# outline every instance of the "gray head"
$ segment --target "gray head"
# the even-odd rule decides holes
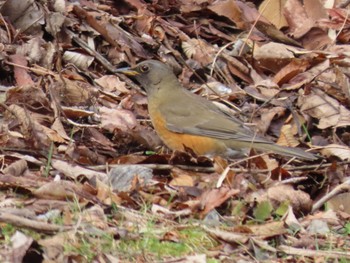
[[[169,88],[174,85],[167,85],[172,82],[177,81],[177,79],[171,68],[167,65],[161,62],[154,60],[147,60],[138,64],[134,67],[130,68],[116,70],[116,72],[119,72],[129,76],[133,77],[141,84],[148,94],[156,90]]]

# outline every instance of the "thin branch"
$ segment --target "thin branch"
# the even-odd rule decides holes
[[[73,228],[69,226],[62,226],[54,224],[51,224],[30,219],[19,216],[13,214],[0,212],[0,222],[8,223],[18,227],[22,227],[31,229],[35,230],[39,232],[50,232],[48,233],[63,231],[71,230]]]
[[[340,193],[344,191],[349,191],[350,189],[350,179],[349,179],[344,182],[336,187],[330,192],[324,196],[314,204],[311,211],[312,213],[319,209],[321,206],[333,197]]]
[[[317,250],[303,249],[291,247],[283,245],[282,245],[278,247],[278,250],[283,252],[287,254],[294,255],[309,257],[323,257],[326,259],[324,260],[331,258],[338,258],[336,259],[343,258],[350,259],[350,253],[348,252],[343,252],[337,251],[331,250],[333,251],[326,250],[328,251],[322,250]]]

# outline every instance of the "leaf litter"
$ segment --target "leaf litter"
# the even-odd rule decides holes
[[[347,261],[350,257],[350,218],[348,201],[350,149],[349,110],[349,6],[336,1],[306,1],[303,6],[300,1],[244,1],[142,1],[138,0],[108,1],[25,1],[14,0],[1,2],[0,15],[0,129],[1,161],[0,186],[1,262],[172,262],[222,262],[243,261],[298,262]],[[213,159],[191,153],[172,152],[165,148],[152,128],[148,115],[146,95],[137,84],[124,76],[112,74],[115,68],[133,65],[145,59],[156,59],[171,65],[185,87],[217,103],[222,110],[238,117],[278,144],[306,149],[323,157],[315,162],[295,160],[271,154],[251,152],[247,158],[231,161],[218,156]]]

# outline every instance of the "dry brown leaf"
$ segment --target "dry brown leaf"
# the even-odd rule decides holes
[[[263,159],[263,160],[266,167],[269,171],[273,171],[275,169],[280,165],[276,159],[271,158],[267,155],[264,155],[260,157]]]
[[[169,185],[176,186],[194,186],[194,181],[192,177],[190,175],[186,174],[178,174],[180,175],[176,175],[176,177],[170,181]]]
[[[41,46],[42,42],[40,37],[36,37],[29,40],[29,41],[22,45],[16,50],[17,56],[20,54],[20,55],[24,56],[23,59],[28,59],[28,62],[32,63],[36,63],[40,62],[41,59],[47,55],[46,53],[47,51]],[[21,65],[25,66],[27,65],[27,64],[26,60],[23,60],[24,64]],[[19,64],[17,60],[17,62],[13,61],[14,63]]]
[[[268,22],[258,21],[257,21],[256,25],[255,25],[258,30],[264,34],[264,35],[277,42],[283,43],[285,44],[294,46],[299,47],[301,46],[298,42],[291,38],[286,35],[272,24]]]
[[[62,181],[53,181],[48,183],[33,191],[33,194],[39,198],[48,199],[62,200],[66,200],[67,198],[72,200],[77,197],[78,188],[78,184],[69,181],[65,181],[61,180]]]
[[[283,9],[285,4],[287,0],[264,0],[259,7],[259,12],[268,20],[279,29],[288,25],[283,13]]]
[[[243,20],[243,15],[241,10],[237,4],[236,5],[236,1],[230,0],[226,0],[222,1],[216,1],[208,7],[208,9],[216,13],[217,15],[226,17],[236,23],[237,27],[241,29],[247,29],[247,26],[246,21]]]
[[[173,261],[177,263],[204,263],[208,262],[207,259],[207,255],[205,254],[194,254],[196,255],[191,255],[180,257],[174,258]]]
[[[327,208],[330,209],[331,209],[336,212],[344,212],[350,215],[350,192],[344,192],[346,193],[341,193],[337,195],[330,199],[327,203]]]
[[[276,74],[273,79],[273,81],[279,85],[281,85],[285,83],[287,83],[294,77],[300,73],[304,72],[308,67],[309,67],[310,63],[309,61],[295,58],[287,65],[279,70]]]
[[[2,14],[6,14],[8,18],[15,27],[15,28],[21,32],[25,32],[25,31],[30,29],[31,32],[35,31],[36,28],[41,33],[41,26],[45,23],[44,20],[45,14],[41,7],[37,2],[33,1],[14,0],[12,1],[6,1],[1,9]]]
[[[180,233],[177,231],[167,231],[163,236],[161,239],[163,241],[167,241],[176,243],[180,243],[181,241],[180,237]]]
[[[17,189],[21,189],[22,188],[30,192],[34,189],[38,188],[47,183],[47,180],[43,178],[36,176],[31,175],[21,176],[14,176],[10,174],[1,174],[0,179],[0,184],[4,184],[8,187],[12,187]]]
[[[265,67],[274,72],[278,72],[280,69],[288,64],[294,59],[294,55],[291,51],[292,49],[296,50],[295,48],[288,46],[287,45],[278,43],[270,42],[270,43],[263,45],[264,46],[254,48],[254,58],[259,61],[259,62],[262,67]]]
[[[41,125],[40,125],[43,131],[49,139],[53,142],[61,143],[65,143],[66,141],[66,139],[61,137],[56,131],[49,128],[45,126]]]
[[[28,236],[19,231],[17,231],[11,236],[10,241],[10,245],[11,244],[10,248],[7,248],[7,250],[11,250],[7,253],[7,257],[2,257],[1,255],[1,260],[4,262],[21,262],[25,261],[24,258],[28,251],[34,239]],[[4,255],[4,252],[0,254]]]
[[[76,239],[76,231],[69,231],[67,232],[62,232],[52,236],[53,237],[48,237],[41,239],[38,240],[38,242],[43,249],[45,254],[45,256],[49,262],[64,262],[67,257],[64,252],[64,245],[69,243]]]
[[[331,144],[326,146],[321,150],[322,155],[327,156],[336,156],[342,160],[347,161],[345,160],[350,160],[350,148],[347,146],[339,145],[335,144]]]
[[[115,193],[113,191],[112,187],[104,183],[99,180],[96,180],[96,185],[97,195],[96,195],[99,200],[103,203],[107,205],[112,205],[113,203],[119,205],[121,204],[123,200]]]
[[[269,100],[277,96],[277,94],[281,91],[277,88],[279,87],[270,79],[265,79],[267,80],[258,81],[260,82],[255,83],[255,87],[258,89],[262,96],[268,99]]]
[[[61,172],[66,176],[75,180],[80,176],[84,176],[90,180],[94,178],[95,177],[99,179],[99,180],[103,180],[107,177],[106,173],[100,172],[95,171],[88,169],[82,167],[65,161],[59,160],[52,160],[52,166],[57,170]]]
[[[101,130],[92,127],[88,127],[87,129],[86,127],[86,131],[90,136],[91,134],[91,142],[96,143],[103,146],[104,148],[109,150],[113,152],[116,150],[113,147],[114,145],[104,134],[103,135]]]
[[[284,221],[286,225],[287,225],[289,229],[295,231],[299,231],[304,230],[302,226],[298,220],[297,219],[293,211],[292,205],[291,207],[289,204],[288,209],[287,213],[284,216]]]
[[[275,208],[287,200],[289,201],[291,206],[292,206],[294,211],[303,212],[308,212],[311,210],[312,202],[310,195],[300,190],[295,190],[292,185],[279,185],[271,187],[267,190],[267,193],[259,197],[258,200],[259,203],[267,200],[271,202]]]
[[[217,52],[217,50],[211,45],[207,44],[204,40],[192,38],[182,42],[182,48],[184,52],[188,58],[192,58],[197,61],[201,63],[202,66],[205,66],[213,61],[213,58]]]
[[[284,13],[289,25],[291,34],[297,39],[301,37],[307,33],[312,27],[314,24],[314,20],[310,18],[306,12],[304,7],[300,1],[296,0],[287,0],[287,1],[284,7]]]
[[[268,130],[272,121],[275,117],[283,116],[284,115],[286,110],[285,109],[284,107],[272,107],[274,108],[267,109],[263,109],[261,115],[261,117],[257,122],[256,121],[258,130],[263,134],[267,134],[266,133]]]
[[[187,208],[186,208],[182,210],[176,211],[172,211],[169,209],[156,204],[152,204],[151,211],[155,214],[159,214],[164,215],[168,217],[183,217],[191,215],[192,213],[191,209]]]
[[[228,243],[236,243],[241,245],[242,244],[246,243],[249,239],[249,235],[238,233],[232,233],[232,231],[224,231],[222,230],[209,228],[205,226],[202,226],[203,229],[212,236],[216,237],[220,240],[222,240]]]
[[[331,127],[344,127],[350,125],[350,111],[342,105],[335,99],[329,96],[320,89],[314,88],[309,95],[299,96],[298,104],[302,112],[304,112],[315,118],[319,119],[319,124],[316,126],[320,129],[325,129]]]
[[[82,215],[81,213],[82,218],[82,222],[100,229],[104,230],[108,229],[107,218],[103,210],[100,206],[96,205],[93,206],[83,211]]]
[[[239,190],[235,189],[231,189],[225,186],[216,189],[212,189],[207,191],[203,193],[199,199],[200,199],[200,205],[199,203],[200,209],[200,213],[202,217],[206,215],[209,212],[216,207],[220,206],[223,203],[229,198],[239,193]]]
[[[27,69],[24,68],[22,68],[27,66],[27,61],[25,57],[23,55],[15,54],[16,55],[12,55],[9,57],[12,63],[19,65],[14,67],[14,74],[17,84],[17,86],[32,85],[34,85],[34,82],[29,74]]]
[[[130,111],[122,109],[113,109],[105,107],[101,107],[99,108],[99,112],[101,119],[101,127],[113,133],[116,129],[127,132],[131,130],[137,126],[137,122],[135,117],[133,113]]]
[[[341,68],[337,67],[333,70],[335,70],[335,81],[341,89],[342,92],[340,94],[339,90],[335,95],[339,94],[340,96],[335,98],[340,100],[350,102],[350,80],[346,74],[348,68]],[[345,94],[345,99],[344,97]]]
[[[66,16],[64,14],[65,8],[65,7],[64,3],[59,9],[63,9],[64,11],[58,12],[51,12],[50,16],[47,16],[46,19],[46,25],[45,29],[52,35],[56,35],[62,31],[63,29],[63,25],[66,20]],[[60,1],[55,1],[54,5],[57,7],[58,5],[56,4]]]
[[[58,133],[57,134],[59,137],[60,135],[61,140],[65,140],[70,141],[72,140],[67,134],[60,119],[58,118],[56,118],[54,122],[51,126],[51,129]]]
[[[145,50],[141,44],[137,42],[135,38],[118,25],[114,19],[114,21],[107,15],[102,15],[98,12],[92,11],[89,12],[78,5],[75,5],[73,9],[75,14],[81,18],[85,21],[98,32],[104,37],[104,39],[112,45],[117,47],[121,47],[124,49],[130,48],[135,52],[138,57],[147,58],[149,57],[147,50]]]
[[[277,144],[284,146],[293,147],[295,147],[299,145],[299,141],[295,138],[295,136],[298,132],[296,125],[292,126],[291,124],[284,124],[281,129],[280,131],[280,135],[278,139]]]
[[[137,188],[142,187],[146,185],[152,184],[153,170],[150,168],[140,165],[134,165],[131,164],[127,165],[119,165],[112,168],[108,174],[108,178],[103,182],[108,183],[112,188],[118,192],[128,192],[134,190],[136,186]]]
[[[327,59],[313,67],[305,72],[301,73],[296,76],[287,84],[282,86],[282,88],[288,90],[292,90],[300,88],[300,87],[313,81],[316,77],[320,75],[327,70],[330,66],[330,61]]]
[[[57,80],[57,82],[53,84],[53,87],[58,94],[60,96],[58,96],[61,100],[63,105],[67,106],[70,105],[87,105],[92,96],[92,91],[93,93],[94,89],[91,85],[86,82],[80,81],[73,81],[67,78],[63,77],[61,81],[61,76],[56,75],[58,76],[55,76]]]
[[[319,28],[313,27],[309,32],[300,39],[304,48],[308,50],[316,50],[323,49],[326,47],[331,46],[334,41],[331,38],[327,33],[326,31],[321,28]]]
[[[3,173],[6,174],[14,176],[19,176],[23,174],[26,169],[28,169],[28,165],[26,161],[22,159],[20,160],[19,160],[6,167],[7,168],[3,169]]]
[[[71,63],[81,70],[87,70],[88,68],[92,63],[95,57],[84,54],[83,54],[79,52],[70,51],[66,51],[63,55],[63,60],[67,63]]]
[[[281,222],[269,222],[259,225],[247,225],[247,227],[251,230],[253,234],[262,238],[266,238],[280,235],[284,234],[288,231],[287,230],[283,221],[279,221]]]
[[[180,9],[181,13],[186,13],[198,11],[202,9],[202,4],[204,4],[208,2],[207,0],[182,0],[181,3]]]
[[[29,111],[28,111],[17,105],[13,105],[8,106],[8,110],[15,116],[17,120],[20,124],[21,131],[24,137],[28,140],[33,140],[35,144],[35,147],[48,147],[50,144],[49,138],[45,132],[46,127],[38,123],[35,119],[31,118],[30,119]]]
[[[65,200],[64,201],[56,200],[38,199],[36,198],[31,204],[26,206],[27,209],[29,209],[37,214],[43,214],[52,210],[58,209],[56,210],[62,211],[71,204]]]
[[[315,21],[317,21],[323,18],[328,18],[327,10],[324,5],[324,1],[316,0],[307,0],[309,1],[304,1],[304,5],[305,11],[310,18]]]
[[[43,164],[43,162],[36,158],[32,156],[18,153],[14,152],[15,153],[9,153],[5,155],[11,157],[12,157],[16,159],[24,160],[33,164],[39,165],[39,166]]]
[[[103,90],[103,91],[117,93],[118,96],[121,93],[129,94],[129,90],[126,87],[126,83],[120,80],[117,76],[113,75],[105,75],[98,79],[95,79],[95,82],[101,86]]]
[[[23,103],[27,105],[35,105],[40,104],[48,108],[50,104],[50,103],[47,97],[47,93],[46,95],[41,88],[36,86],[37,85],[26,85],[24,86],[16,87],[12,87],[7,90],[6,93],[6,102],[9,104],[18,104]],[[48,119],[51,119],[51,116],[47,116]]]
[[[67,118],[77,119],[87,117],[89,117],[95,114],[95,112],[77,108],[69,107],[61,106],[63,107],[61,107],[64,113]]]

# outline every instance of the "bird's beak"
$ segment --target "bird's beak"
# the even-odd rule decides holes
[[[128,76],[134,76],[139,75],[139,72],[136,71],[129,67],[124,67],[126,68],[122,68],[116,69],[113,71],[116,73],[120,73],[124,74]]]

